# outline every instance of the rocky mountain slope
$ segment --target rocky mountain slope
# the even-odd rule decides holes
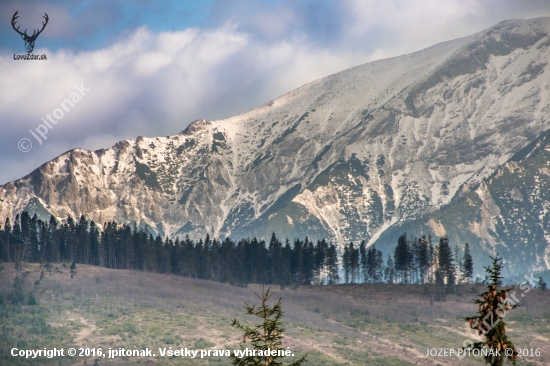
[[[27,176],[0,187],[0,217],[12,216],[23,209],[59,217],[86,215],[98,222],[113,220],[146,224],[162,235],[198,237],[210,233],[216,236],[269,236],[272,230],[284,236],[328,237],[341,243],[351,240],[375,240],[390,226],[414,220],[447,204],[462,185],[476,185],[549,128],[550,84],[548,65],[550,58],[550,18],[506,21],[476,35],[439,44],[415,53],[365,64],[313,82],[249,112],[220,121],[195,121],[179,134],[157,138],[140,137],[118,143],[110,149],[96,151],[72,150],[45,164]]]
[[[478,184],[471,186],[465,184],[449,204],[418,219],[397,224],[384,232],[378,239],[377,246],[389,249],[395,247],[395,237],[405,232],[437,236],[447,234],[453,243],[474,243],[474,257],[483,258],[482,252],[497,252],[507,260],[506,271],[507,276],[521,273],[525,274],[532,270],[542,271],[550,269],[550,247],[547,242],[550,237],[550,129],[513,156],[490,176]],[[477,269],[482,272],[481,263],[478,259]]]

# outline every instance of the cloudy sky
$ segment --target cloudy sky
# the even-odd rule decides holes
[[[519,19],[550,16],[550,0],[295,0],[222,0],[112,1],[108,0],[24,1],[3,0],[0,5],[0,184],[19,178],[66,151],[78,147],[94,150],[109,147],[119,140],[143,136],[164,136],[178,133],[195,119],[220,119],[250,110],[308,82],[366,62],[413,52],[440,42],[473,34],[506,19]],[[47,55],[46,61],[14,60],[14,55],[26,55],[24,42],[11,26],[12,15],[19,10],[16,27],[30,34],[42,25],[44,12],[49,15],[49,23],[37,39],[33,55]],[[90,90],[73,106],[68,105],[61,118],[49,128],[43,123],[75,90],[75,84]],[[47,131],[41,144],[30,132],[41,138],[36,129]]]

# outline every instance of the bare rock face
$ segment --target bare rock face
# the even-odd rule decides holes
[[[388,229],[377,239],[376,246],[387,250],[396,244],[394,238],[404,232],[439,236],[446,235],[454,243],[471,243],[477,271],[482,273],[484,264],[488,263],[488,252],[493,255],[496,251],[507,261],[503,274],[518,281],[527,273],[534,271],[542,272],[550,268],[550,247],[548,240],[550,232],[550,171],[547,166],[550,159],[550,129],[536,139],[511,157],[506,163],[497,168],[495,172],[478,184],[471,186],[465,185],[453,198],[450,203],[417,219],[397,223]]]
[[[0,187],[0,217],[13,216],[33,202],[59,218],[84,214],[99,223],[110,220],[146,224],[162,235],[199,237],[209,233],[215,236],[268,236],[274,231],[289,238],[308,235],[312,238],[328,237],[339,242],[363,240],[374,242],[390,225],[414,220],[447,204],[463,184],[475,186],[516,153],[548,129],[550,105],[550,18],[506,21],[476,35],[444,43],[407,55],[365,64],[313,82],[249,112],[221,121],[196,120],[181,133],[170,137],[138,138],[118,143],[110,149],[92,152],[76,148],[45,164],[27,176]]]

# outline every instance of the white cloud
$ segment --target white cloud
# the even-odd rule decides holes
[[[155,33],[142,26],[130,35],[103,49],[76,53],[64,49],[54,53],[44,49],[37,51],[48,55],[48,61],[16,62],[5,57],[0,58],[0,66],[4,72],[0,76],[0,83],[5,86],[0,91],[0,115],[4,116],[4,121],[21,121],[17,124],[3,123],[4,134],[0,137],[3,153],[9,153],[12,158],[0,167],[2,181],[18,178],[20,171],[12,175],[8,165],[23,164],[30,171],[37,166],[37,161],[47,161],[70,148],[79,147],[94,149],[108,147],[119,139],[130,138],[140,135],[165,135],[179,132],[192,120],[198,118],[215,119],[246,111],[307,82],[356,64],[360,61],[352,55],[331,54],[328,50],[312,48],[302,39],[265,44],[251,41],[248,35],[238,30],[235,24],[229,23],[217,29],[189,29],[179,32]],[[30,136],[29,130],[34,129],[41,123],[41,118],[50,113],[81,83],[91,91],[49,131],[43,145],[35,145],[31,152],[24,154],[17,151],[16,140]]]
[[[157,33],[144,26],[122,35],[110,45],[100,50],[77,52],[68,49],[52,52],[44,48],[35,50],[35,54],[46,53],[49,61],[15,61],[10,57],[0,57],[0,124],[0,184],[19,177],[70,148],[80,147],[89,149],[108,148],[117,140],[144,135],[169,135],[183,130],[189,122],[197,118],[219,119],[249,110],[313,80],[371,60],[394,56],[428,47],[435,43],[468,35],[488,27],[501,20],[525,14],[519,5],[509,5],[507,10],[492,11],[492,1],[464,0],[419,1],[405,0],[347,0],[341,3],[343,15],[339,36],[324,43],[314,39],[315,34],[304,28],[294,32],[289,30],[307,14],[299,14],[293,9],[280,8],[272,14],[264,14],[242,27],[236,18],[212,29],[197,28]],[[73,91],[74,85],[83,83],[90,91],[48,134],[48,140],[26,153],[18,152],[17,141],[24,137],[30,138],[29,130],[37,127],[42,117],[51,112]]]

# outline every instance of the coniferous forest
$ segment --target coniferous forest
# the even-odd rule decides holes
[[[114,222],[105,223],[102,228],[83,216],[76,222],[71,216],[62,224],[52,215],[47,223],[24,211],[12,221],[8,218],[0,229],[0,260],[18,265],[21,261],[40,263],[80,263],[116,269],[126,269],[178,275],[241,285],[255,283],[285,286],[315,285],[345,283],[433,283],[451,288],[457,283],[473,281],[473,262],[468,244],[453,249],[446,236],[440,238],[438,243],[434,246],[430,237],[409,237],[405,234],[399,237],[394,251],[385,260],[382,252],[374,246],[367,247],[365,243],[344,245],[342,252],[332,243],[322,240],[312,241],[307,238],[281,241],[273,234],[268,242],[254,238],[241,239],[236,242],[229,237],[224,240],[212,239],[209,235],[197,241],[190,240],[188,236],[181,240],[156,237],[143,228]]]

